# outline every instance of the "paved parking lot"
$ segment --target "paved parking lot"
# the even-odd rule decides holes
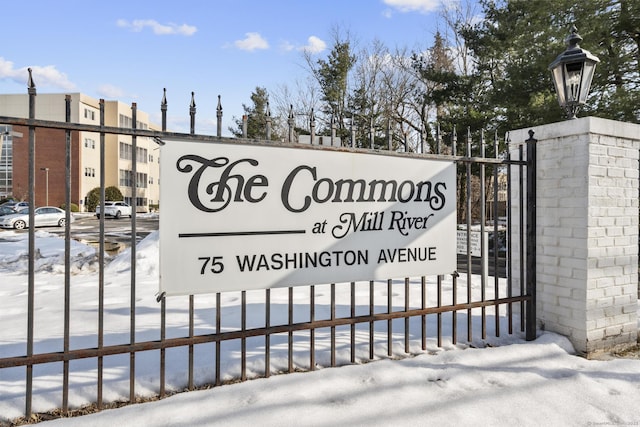
[[[107,250],[113,250],[117,252],[124,249],[130,245],[131,241],[131,218],[123,218],[117,219],[105,218],[105,241],[107,245]],[[71,237],[74,239],[84,243],[97,245],[99,241],[99,220],[93,215],[89,213],[74,213],[75,220],[71,225]],[[152,232],[158,230],[159,218],[157,214],[145,214],[141,213],[136,216],[136,241],[138,242]],[[39,227],[38,230],[43,230],[63,237],[65,232],[64,227]],[[27,229],[17,232],[28,233]],[[2,231],[0,228],[0,239],[2,236]]]

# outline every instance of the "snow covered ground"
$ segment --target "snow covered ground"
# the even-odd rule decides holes
[[[640,359],[587,360],[574,355],[568,339],[543,331],[535,342],[525,342],[520,335],[489,339],[490,347],[479,349],[463,344],[454,345],[447,338],[441,348],[429,340],[427,352],[421,352],[419,342],[412,343],[411,352],[418,355],[401,360],[385,360],[386,349],[381,343],[377,361],[309,372],[275,376],[205,390],[177,394],[164,400],[124,407],[78,418],[51,420],[46,425],[85,426],[141,425],[150,426],[197,425],[242,426],[256,424],[268,426],[399,425],[640,425],[640,413],[637,409],[640,393]],[[0,230],[0,358],[25,354],[26,319],[26,234]],[[35,287],[35,352],[62,351],[63,301],[63,239],[38,229]],[[80,244],[72,245],[71,349],[97,345],[97,275],[93,248]],[[159,339],[159,305],[155,300],[158,278],[158,233],[153,233],[138,245],[137,265],[136,340]],[[111,260],[105,271],[105,345],[128,343],[130,256],[127,251]],[[40,412],[61,406],[62,367],[60,363],[35,366],[33,411]],[[25,368],[0,369],[0,424],[23,415]],[[96,360],[72,361],[69,404],[74,408],[96,400]],[[104,399],[108,401],[128,398],[128,355],[105,358]],[[159,372],[157,351],[136,355],[136,393],[143,396],[157,394]],[[181,389],[186,385],[187,353],[185,349],[167,350],[167,388]],[[167,336],[185,336],[188,319],[180,298],[168,299]],[[213,381],[212,345],[196,346],[196,384]],[[213,297],[197,296],[196,333],[211,329]],[[248,339],[248,377],[262,375],[262,339]],[[238,375],[239,353],[232,345],[223,349],[222,379]],[[272,367],[287,367],[286,344],[273,343]],[[223,300],[223,308],[230,310],[239,305],[233,292]],[[273,304],[286,303],[286,293],[273,292]],[[327,366],[326,352],[319,351],[318,365]],[[348,360],[348,349],[338,350],[338,360]],[[257,313],[249,323],[263,318],[263,313]],[[337,287],[337,292],[348,291],[349,287]],[[401,341],[396,352],[402,354]]]

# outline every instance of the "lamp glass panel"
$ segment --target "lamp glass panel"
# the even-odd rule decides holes
[[[564,106],[566,102],[563,79],[563,75],[564,67],[560,64],[552,69],[552,73],[554,84],[558,98],[560,106]]]
[[[584,64],[584,69],[582,79],[582,86],[580,96],[580,100],[579,98],[580,103],[586,103],[586,101],[595,71],[595,67],[596,63],[592,61],[586,61]]]
[[[565,68],[566,72],[565,77],[566,103],[574,103],[579,102],[580,96],[582,71],[583,71],[583,62],[574,62],[565,64]]]

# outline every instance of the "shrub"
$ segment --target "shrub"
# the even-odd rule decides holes
[[[79,212],[79,207],[77,204],[73,203],[71,203],[70,207],[70,211],[73,212]],[[60,207],[62,210],[66,209],[66,205],[64,202]]]
[[[96,187],[90,191],[87,195],[87,199],[86,208],[88,212],[93,212],[96,208],[99,203],[100,197],[100,187]],[[122,201],[124,198],[121,192],[117,187],[113,186],[105,187],[105,200],[110,201]]]

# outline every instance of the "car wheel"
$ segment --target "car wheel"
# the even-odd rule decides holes
[[[14,223],[14,228],[17,229],[21,230],[25,228],[26,226],[26,225],[25,221],[21,220],[19,220]]]
[[[60,227],[64,227],[66,222],[66,219],[63,218],[58,221],[58,226]]]
[[[115,217],[116,219],[120,219],[121,215],[121,213],[118,209],[118,211],[116,211]]]
[[[100,219],[100,215],[98,214],[96,214],[97,219]]]

